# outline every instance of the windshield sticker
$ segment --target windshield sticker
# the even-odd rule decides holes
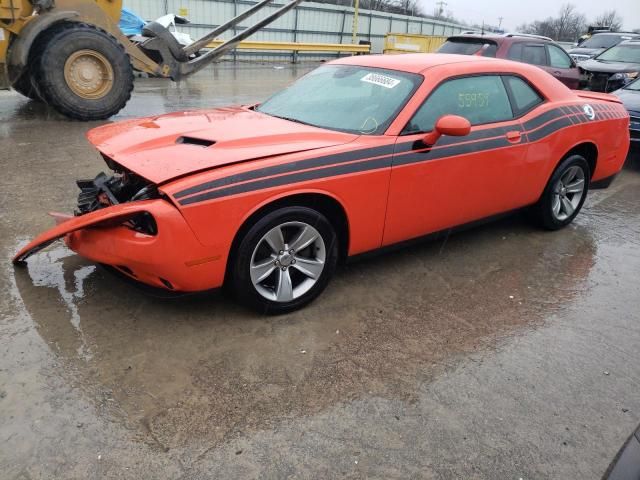
[[[458,93],[458,104],[459,108],[481,108],[488,107],[489,103],[489,93]]]
[[[401,80],[391,77],[375,73],[370,73],[361,78],[361,81],[384,87],[390,89],[395,87],[402,82]]]

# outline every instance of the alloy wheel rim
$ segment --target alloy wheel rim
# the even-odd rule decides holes
[[[554,186],[551,206],[554,217],[559,221],[563,221],[572,216],[578,207],[584,194],[585,188],[585,175],[583,169],[574,165],[566,170],[560,177]]]
[[[110,63],[105,56],[100,53],[93,50],[84,49],[74,52],[66,61],[64,67],[64,74],[65,80],[70,89],[77,95],[86,99],[100,99],[109,93],[113,87],[114,77],[113,69]]]
[[[258,242],[252,254],[250,265],[250,275],[252,283],[257,292],[267,300],[283,303],[289,302],[301,297],[311,289],[318,281],[324,269],[326,258],[326,249],[324,241],[320,233],[312,226],[303,222],[287,222],[270,229]]]

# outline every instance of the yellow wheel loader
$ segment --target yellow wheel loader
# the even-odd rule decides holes
[[[0,0],[0,89],[12,88],[33,100],[45,102],[67,117],[80,120],[96,120],[108,118],[122,109],[131,97],[135,70],[177,81],[196,72],[236,47],[238,43],[278,18],[303,0],[292,0],[254,25],[241,31],[229,40],[199,56],[194,55],[220,35],[273,1],[263,0],[222,25],[187,47],[182,47],[166,28],[154,21],[146,25],[143,33],[147,38],[142,44],[133,44],[118,28],[123,0]]]

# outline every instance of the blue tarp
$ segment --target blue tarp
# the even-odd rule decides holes
[[[124,35],[128,36],[135,35],[142,35],[142,29],[146,23],[144,20],[132,11],[124,7],[122,10],[119,26]]]

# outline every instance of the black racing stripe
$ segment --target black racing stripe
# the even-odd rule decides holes
[[[585,117],[586,119],[586,117],[583,110],[581,106],[576,105],[572,105],[571,108],[574,114],[579,121],[582,122]]]
[[[538,141],[547,136],[561,129],[572,125],[571,121],[567,117],[562,117],[532,132],[529,132],[528,135],[530,142],[534,142]]]
[[[297,171],[305,169],[316,168],[339,163],[344,163],[393,153],[394,145],[385,145],[385,146],[363,149],[331,155],[327,155],[264,168],[249,171],[221,178],[180,191],[173,196],[176,198],[180,198],[207,190],[222,187],[241,182],[253,180],[264,177]]]
[[[563,116],[562,111],[558,108],[554,108],[532,119],[525,122],[524,127],[525,131],[529,131],[534,129],[554,119]]]
[[[572,110],[569,106],[565,106],[561,107],[562,110],[573,125],[579,123],[579,120],[575,118],[574,112]]]
[[[516,130],[521,131],[523,130],[521,124],[515,124],[510,126],[496,127],[473,131],[468,135],[463,138],[452,136],[442,136],[438,141],[438,147],[443,147],[455,145],[462,141],[464,142],[475,141],[505,135],[507,132]],[[405,142],[396,144],[395,153],[397,154],[409,152],[424,147],[419,139],[415,141]]]
[[[393,156],[387,156],[371,160],[322,168],[315,170],[309,170],[298,173],[254,181],[216,190],[211,191],[184,199],[179,202],[181,206],[232,195],[300,182],[371,170],[390,167]]]
[[[417,152],[396,156],[393,161],[393,165],[397,166],[437,159],[460,155],[486,150],[508,146],[512,145],[505,137],[495,138],[477,142],[455,145],[452,148],[427,150],[422,152]]]
[[[441,147],[420,152],[414,151],[422,146],[419,141],[404,142],[396,145],[395,155],[391,155],[394,145],[389,145],[324,156],[260,169],[226,177],[184,190],[174,196],[178,198],[193,195],[178,202],[182,205],[188,205],[208,200],[295,183],[389,167],[393,165],[404,165],[504,147],[513,146],[504,136],[509,130],[522,130],[528,142],[534,142],[573,124],[566,111],[560,107],[548,111],[526,122],[524,126],[516,125],[478,130],[463,138],[453,137],[443,137]],[[584,114],[579,107],[573,106],[577,113]],[[261,177],[282,174],[289,174],[265,178]],[[296,171],[311,168],[315,170]],[[228,186],[239,182],[247,182],[234,185]],[[574,115],[574,119],[582,120]],[[377,156],[381,157],[366,160]],[[193,194],[205,191],[197,195]]]

